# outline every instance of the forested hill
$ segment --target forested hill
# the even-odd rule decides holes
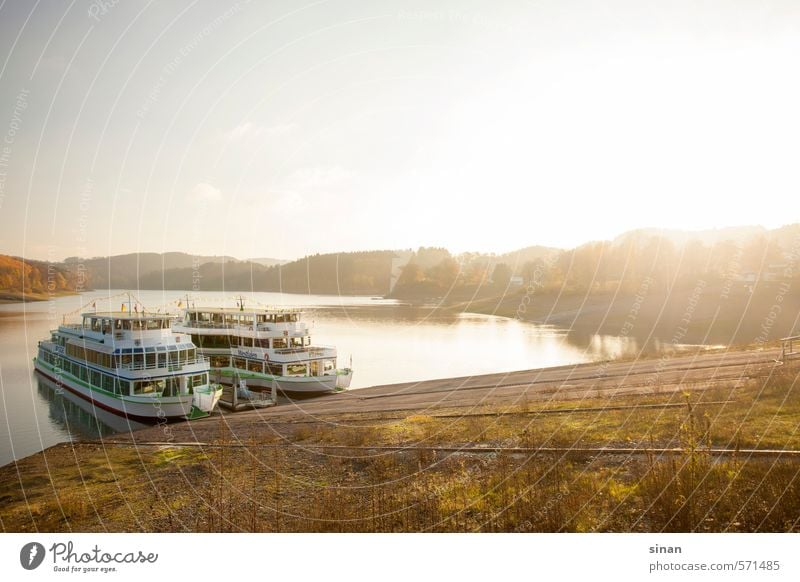
[[[218,291],[279,291],[293,293],[386,295],[390,290],[390,279],[393,261],[397,255],[393,250],[314,255],[286,263],[274,260],[276,264],[265,265],[266,260],[243,261],[223,256],[195,256],[185,253],[141,253],[86,259],[72,257],[58,263],[31,261],[0,255],[0,291],[5,292],[8,299],[18,298],[23,289],[30,294],[44,293],[47,289],[48,273],[52,281],[51,287],[58,292],[76,292],[93,289],[152,289]]]
[[[459,301],[482,295],[505,295],[523,287],[564,292],[636,292],[644,280],[662,288],[693,284],[697,281],[747,284],[755,280],[783,281],[800,278],[800,223],[772,230],[750,227],[693,232],[644,229],[628,232],[611,241],[591,242],[569,250],[534,246],[501,255],[481,253],[451,254],[447,249],[431,247],[408,250],[388,250],[319,254],[288,262],[265,258],[242,261],[228,256],[199,256],[186,253],[140,253],[87,259],[74,257],[52,264],[0,255],[0,290],[7,299],[24,291],[29,294],[46,293],[49,287],[56,293],[96,289],[152,289],[249,292],[256,291],[345,295],[383,295],[412,299],[447,298]]]
[[[26,260],[16,257],[0,255],[0,299],[15,300],[20,299],[23,293],[33,295],[61,294],[73,291],[77,285],[72,275],[61,265],[54,265],[43,262]]]
[[[186,289],[246,291],[279,291],[293,293],[360,295],[386,295],[389,291],[392,262],[396,255],[393,251],[359,252],[315,255],[281,265],[265,266],[256,262],[241,261],[209,262],[195,267],[154,271],[139,277],[140,288],[182,290]]]

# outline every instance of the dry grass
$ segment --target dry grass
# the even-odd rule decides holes
[[[797,365],[731,389],[721,388],[692,392],[549,404],[524,402],[517,408],[475,410],[483,416],[413,415],[401,418],[375,416],[346,418],[346,426],[306,423],[235,435],[220,422],[213,449],[108,447],[108,455],[97,445],[59,446],[19,463],[19,475],[14,465],[0,469],[0,522],[5,531],[466,531],[800,531],[800,460],[712,456],[709,447],[800,449],[800,394]],[[424,450],[388,451],[367,448],[380,445],[464,446],[484,443],[504,447],[553,445],[576,446],[668,446],[681,448],[681,455],[658,458],[651,454],[605,456],[447,453]],[[601,408],[605,405],[680,404],[676,407],[562,412],[568,408]]]

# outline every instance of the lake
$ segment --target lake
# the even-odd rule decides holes
[[[250,293],[245,298],[246,307],[279,306],[301,306],[307,308],[304,319],[310,325],[313,343],[335,345],[338,349],[340,366],[348,365],[351,357],[355,372],[351,389],[383,384],[508,371],[591,361],[635,353],[638,348],[635,339],[609,336],[593,336],[578,344],[571,342],[565,331],[506,318],[486,315],[445,313],[432,307],[414,306],[377,298],[301,295],[274,293]],[[118,292],[105,290],[74,296],[59,297],[49,301],[0,305],[0,466],[58,443],[85,438],[96,438],[141,426],[107,413],[97,417],[90,405],[68,393],[60,394],[51,383],[34,375],[32,361],[37,351],[37,342],[48,337],[68,313],[77,316],[83,306],[94,301],[98,310],[119,310],[123,301]],[[148,310],[179,312],[177,302],[187,294],[178,291],[141,291],[136,294]],[[192,302],[198,306],[235,306],[236,293],[192,292]]]

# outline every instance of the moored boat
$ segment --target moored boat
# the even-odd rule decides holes
[[[37,371],[65,389],[100,408],[132,419],[149,422],[165,419],[191,419],[206,416],[214,409],[222,393],[222,386],[210,383],[210,367],[208,359],[199,354],[189,335],[172,332],[170,315],[139,312],[94,312],[82,314],[80,324],[61,324],[48,341],[40,341],[34,366]]]
[[[312,345],[307,324],[302,321],[302,310],[289,308],[247,309],[242,305],[238,308],[206,308],[186,307],[182,320],[173,323],[173,331],[191,335],[192,340],[204,356],[209,357],[213,379],[223,384],[238,386],[243,379],[250,390],[270,390],[274,382],[278,391],[289,397],[310,396],[340,391],[349,388],[353,373],[352,367],[337,369],[337,349],[331,346]]]

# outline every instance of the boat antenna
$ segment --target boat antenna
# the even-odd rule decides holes
[[[240,294],[239,301],[239,309],[240,311],[244,311],[244,300],[242,296]]]

